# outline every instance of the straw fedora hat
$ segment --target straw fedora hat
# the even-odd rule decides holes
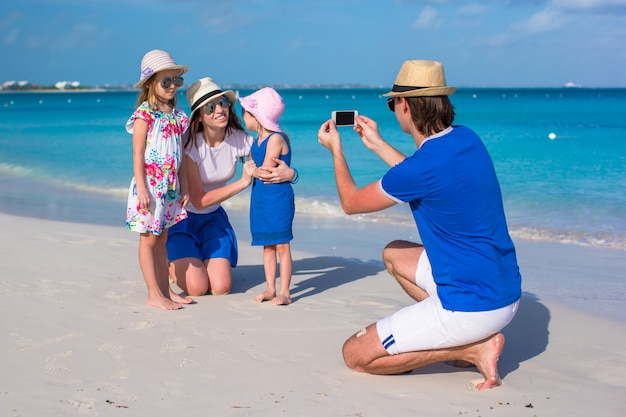
[[[239,99],[241,106],[248,112],[252,114],[265,129],[275,132],[282,132],[278,120],[282,114],[285,107],[282,98],[277,91],[270,87],[265,87],[245,97]]]
[[[456,87],[448,86],[446,84],[445,76],[442,64],[438,61],[424,60],[412,60],[404,62],[397,76],[391,91],[382,96],[397,97],[441,96],[447,96],[452,94],[456,91]]]
[[[171,56],[167,52],[160,50],[152,50],[145,54],[141,62],[141,70],[140,79],[134,86],[140,89],[156,72],[175,69],[180,70],[180,76],[188,71],[188,66],[181,65],[177,65]]]
[[[206,77],[200,79],[195,82],[187,89],[186,96],[188,104],[191,110],[189,117],[190,120],[196,111],[204,106],[210,101],[218,97],[227,96],[234,105],[236,98],[235,93],[231,90],[222,91],[219,85],[214,82],[212,78]]]

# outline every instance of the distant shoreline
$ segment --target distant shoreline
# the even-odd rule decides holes
[[[78,93],[101,92],[112,92],[129,91],[133,91],[133,89],[127,88],[92,88],[70,89],[63,90],[51,88],[52,89],[35,89],[13,90],[0,90],[0,94],[14,93],[17,94],[26,93],[24,94],[43,93]]]
[[[138,92],[139,90],[133,87],[91,87],[75,89],[62,89],[48,88],[26,89],[0,89],[0,94],[20,94],[49,93],[67,93],[120,92]],[[598,91],[621,90],[626,89],[626,87],[570,87],[566,86],[554,87],[488,87],[466,86],[464,87],[457,87],[457,91],[478,90],[487,91],[492,90],[509,90],[530,91],[534,90],[567,91],[592,90]],[[362,86],[352,85],[322,85],[318,86],[304,85],[274,85],[273,87],[280,90],[382,90],[387,91],[389,87]],[[260,85],[253,85],[225,84],[221,87],[225,89],[240,90],[253,90],[263,87]],[[190,86],[184,86],[179,91],[184,91]]]

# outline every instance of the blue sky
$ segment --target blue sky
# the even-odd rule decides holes
[[[386,87],[391,86],[403,61],[411,59],[434,59],[443,62],[448,84],[463,87],[556,87],[572,82],[588,87],[626,87],[626,0],[495,0],[473,1],[447,0],[309,0],[219,0],[138,1],[134,0],[22,0],[3,4],[0,19],[0,81],[21,80],[47,85],[60,81],[79,81],[82,85],[131,84],[139,79],[141,57],[150,49],[165,49],[180,64],[189,65],[190,70],[185,77],[188,85],[200,77],[211,76],[219,83],[312,85],[328,83],[354,83]]]

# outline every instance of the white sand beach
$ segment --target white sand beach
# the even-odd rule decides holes
[[[478,393],[470,388],[482,376],[474,369],[457,369],[441,363],[400,376],[375,376],[351,372],[343,363],[340,346],[352,333],[411,302],[377,262],[359,262],[334,255],[331,246],[341,245],[342,228],[335,229],[331,245],[319,243],[317,252],[303,252],[294,244],[293,304],[285,308],[253,302],[253,296],[264,287],[261,252],[240,238],[240,264],[234,271],[234,287],[231,295],[195,297],[196,303],[177,311],[164,311],[145,306],[146,290],[137,261],[137,235],[122,228],[59,222],[0,214],[2,272],[1,277],[0,415],[9,417],[32,416],[385,416],[623,416],[626,405],[626,305],[626,254],[622,251],[589,249],[577,246],[524,241],[516,242],[525,291],[517,317],[504,331],[507,342],[499,364],[503,386]],[[295,235],[312,236],[304,221],[296,224]]]

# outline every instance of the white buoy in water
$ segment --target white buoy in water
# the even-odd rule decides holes
[[[557,137],[555,133],[551,132],[548,136],[550,140],[553,140],[557,138],[555,137]]]

